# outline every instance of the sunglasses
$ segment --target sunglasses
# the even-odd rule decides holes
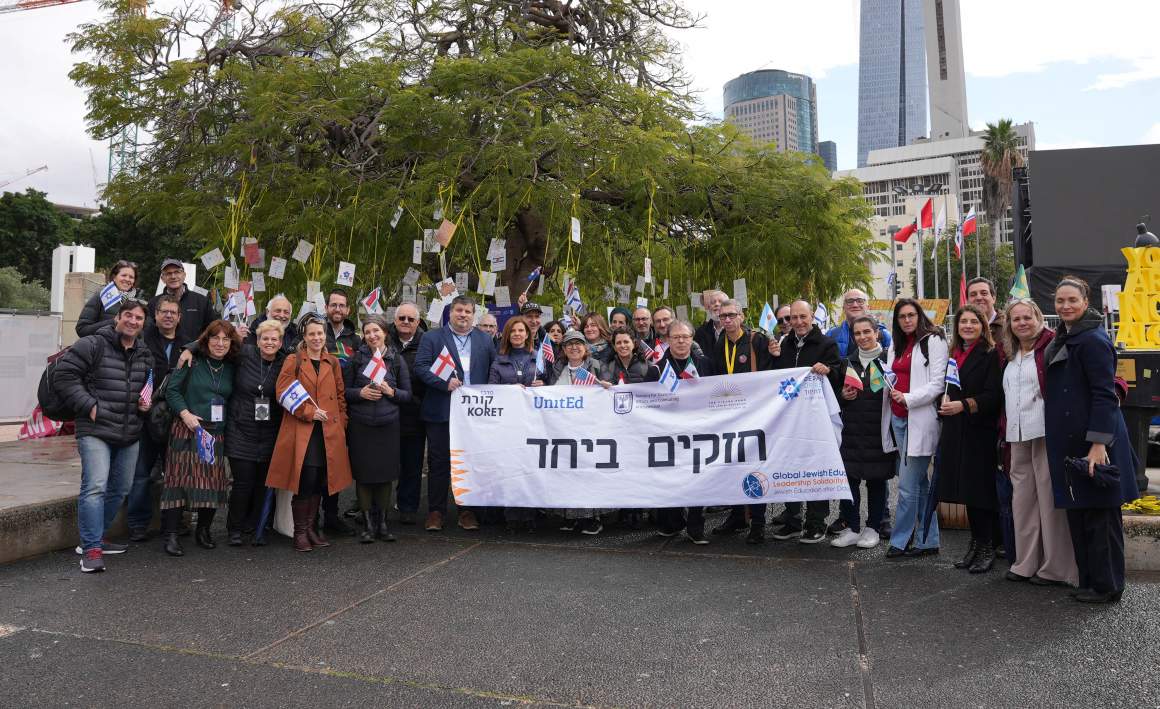
[[[404,316],[396,316],[396,321],[407,322],[414,322],[418,320],[418,317]]]
[[[780,318],[779,317],[779,322],[787,324],[791,321],[791,317],[789,316],[785,316]]]

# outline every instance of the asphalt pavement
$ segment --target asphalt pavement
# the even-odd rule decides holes
[[[186,557],[167,558],[156,539],[107,560],[107,573],[82,576],[72,552],[59,552],[0,566],[0,705],[112,707],[460,706],[531,705],[633,706],[958,707],[1159,706],[1160,642],[1155,619],[1160,603],[1160,575],[1134,575],[1120,605],[1088,607],[1069,600],[1065,590],[1006,582],[1004,563],[988,574],[973,576],[950,565],[966,546],[965,532],[946,532],[940,557],[887,562],[883,548],[851,551],[785,541],[748,547],[742,537],[716,538],[705,547],[611,524],[594,539],[547,528],[538,533],[509,533],[498,527],[433,534],[398,525],[399,542],[361,545],[349,537],[309,554],[297,553],[279,536],[266,548],[224,546],[204,551],[185,539]]]

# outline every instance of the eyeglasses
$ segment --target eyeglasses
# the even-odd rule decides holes
[[[669,341],[680,341],[693,340],[692,336],[688,335],[675,335],[669,334]]]
[[[864,304],[868,301],[864,298],[848,298],[844,300],[844,305],[855,305]]]
[[[904,320],[915,319],[918,317],[917,313],[903,313],[896,316],[900,320]]]
[[[740,313],[736,312],[720,312],[718,315],[719,318],[724,319],[730,319],[740,317]]]
[[[785,316],[780,318],[779,317],[779,322],[784,323],[782,324],[787,324],[791,321],[791,317],[789,316]]]

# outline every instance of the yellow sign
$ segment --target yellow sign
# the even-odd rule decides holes
[[[1128,264],[1126,284],[1119,297],[1120,317],[1116,340],[1117,344],[1121,343],[1129,350],[1160,349],[1160,312],[1157,307],[1160,302],[1160,247],[1127,247],[1120,249]]]
[[[918,302],[927,315],[935,325],[942,325],[948,313],[950,301],[943,299],[924,299]],[[867,305],[867,310],[888,327],[892,326],[893,312],[896,301],[888,299],[871,299]]]

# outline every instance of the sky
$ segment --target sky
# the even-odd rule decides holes
[[[1038,150],[1160,142],[1160,3],[1155,0],[961,0],[969,119],[975,129],[1002,118],[1034,122]],[[793,71],[813,76],[817,86],[820,139],[838,143],[839,169],[856,166],[859,0],[684,0],[685,6],[702,17],[701,27],[674,34],[682,48],[684,64],[706,113],[721,115],[723,83],[740,74],[763,68]],[[90,0],[75,4],[0,15],[0,184],[44,164],[48,169],[0,189],[21,190],[29,186],[47,192],[53,201],[84,206],[98,203],[97,185],[106,181],[109,145],[93,140],[85,133],[84,94],[66,76],[77,57],[71,53],[65,37],[82,23],[99,19],[98,7]]]

